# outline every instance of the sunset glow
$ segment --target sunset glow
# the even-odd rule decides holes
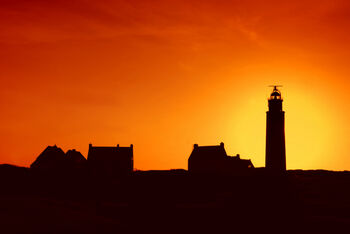
[[[201,145],[214,145],[224,142],[228,155],[241,154],[241,158],[250,158],[256,167],[264,166],[267,100],[272,84],[281,84],[286,125],[286,153],[288,169],[313,169],[350,170],[350,158],[348,152],[350,141],[350,79],[349,49],[350,1],[232,1],[143,1],[139,0],[123,1],[104,0],[92,2],[84,0],[68,1],[34,1],[1,1],[0,14],[0,96],[0,162],[28,166],[46,146],[56,144],[64,150],[77,149],[86,157],[89,143],[96,145],[134,145],[135,169],[156,169],[187,168],[187,161],[194,143]]]

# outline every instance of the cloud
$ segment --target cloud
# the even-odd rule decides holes
[[[55,42],[66,40],[91,40],[105,38],[113,38],[127,35],[134,38],[138,37],[142,38],[151,37],[167,38],[169,40],[186,37],[192,40],[204,39],[217,36],[217,39],[232,32],[226,32],[226,25],[231,19],[227,14],[221,15],[221,8],[216,6],[212,1],[195,2],[179,1],[102,1],[94,2],[82,0],[68,1],[51,0],[53,1],[34,0],[32,1],[3,1],[0,11],[0,42],[5,43]],[[252,40],[256,40],[258,34],[240,22],[235,26],[234,33],[241,33]],[[232,17],[238,14],[236,5],[232,5]]]

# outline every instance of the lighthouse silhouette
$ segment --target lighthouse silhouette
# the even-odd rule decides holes
[[[282,109],[282,104],[283,100],[280,91],[276,88],[281,86],[273,85],[273,90],[268,100],[268,105],[269,109],[267,112],[267,117],[266,140],[266,168],[271,171],[276,172],[284,172],[286,169],[285,141],[285,113]]]

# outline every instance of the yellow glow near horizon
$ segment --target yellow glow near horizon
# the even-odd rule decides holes
[[[301,168],[310,169],[314,169],[327,168],[331,163],[334,158],[328,156],[334,153],[332,146],[336,137],[336,129],[333,124],[337,121],[334,115],[334,111],[329,107],[327,103],[321,102],[326,98],[310,94],[313,90],[301,90],[287,84],[280,88],[284,100],[283,107],[285,115],[286,153],[288,169],[297,169]],[[249,96],[240,102],[241,108],[236,112],[232,114],[232,120],[231,125],[228,129],[232,136],[231,144],[235,147],[227,145],[228,151],[234,153],[241,153],[243,157],[251,158],[254,163],[257,167],[265,166],[265,150],[266,118],[266,112],[268,108],[267,98],[272,89],[267,87],[264,94],[260,87],[250,87]]]

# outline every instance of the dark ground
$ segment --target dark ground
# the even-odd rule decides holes
[[[136,172],[131,176],[122,180],[109,181],[90,177],[85,173],[70,174],[60,173],[45,174],[35,173],[26,168],[19,168],[7,165],[0,165],[0,233],[350,233],[350,172],[312,171],[288,171],[287,175],[279,177],[265,174],[263,170],[256,170],[251,174],[243,176],[205,176],[191,175],[185,170]]]

